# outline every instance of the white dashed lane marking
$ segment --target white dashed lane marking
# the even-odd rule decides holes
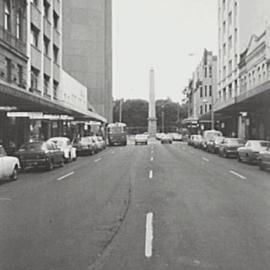
[[[99,158],[94,161],[97,162],[103,159],[101,158]]]
[[[71,172],[63,176],[58,178],[57,180],[60,181],[74,174],[74,172]]]
[[[149,179],[152,179],[153,177],[153,171],[151,169],[149,172]]]
[[[202,157],[203,160],[207,162],[209,162],[209,159],[208,159],[204,157]]]
[[[151,258],[152,257],[153,243],[153,213],[148,213],[146,216],[146,225],[145,242],[145,255],[147,258]]]
[[[230,170],[230,173],[244,180],[247,179],[246,177],[232,170]]]

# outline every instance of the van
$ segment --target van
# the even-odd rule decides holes
[[[207,148],[207,144],[212,140],[217,137],[222,136],[222,132],[215,130],[207,130],[203,132],[202,145],[202,149],[206,150]]]

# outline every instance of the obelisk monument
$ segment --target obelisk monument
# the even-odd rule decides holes
[[[148,123],[148,132],[150,136],[151,137],[155,137],[157,129],[157,120],[156,116],[155,97],[155,78],[154,69],[151,69],[150,72],[150,78],[149,97],[149,104]]]

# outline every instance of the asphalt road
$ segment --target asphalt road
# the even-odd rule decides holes
[[[28,172],[20,175],[19,181],[4,184],[0,186],[0,270],[7,270],[94,270],[130,270],[147,269],[156,270],[173,269],[177,270],[188,269],[270,270],[270,173],[261,171],[256,167],[237,162],[235,159],[226,159],[194,149],[183,143],[175,143],[171,145],[161,145],[158,141],[145,146],[110,147],[96,156],[82,157],[77,160],[51,172]]]

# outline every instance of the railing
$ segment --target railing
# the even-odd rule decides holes
[[[26,54],[26,43],[16,38],[13,34],[6,30],[1,26],[0,27],[0,40],[1,40],[5,43],[12,47],[16,50],[24,54]]]

